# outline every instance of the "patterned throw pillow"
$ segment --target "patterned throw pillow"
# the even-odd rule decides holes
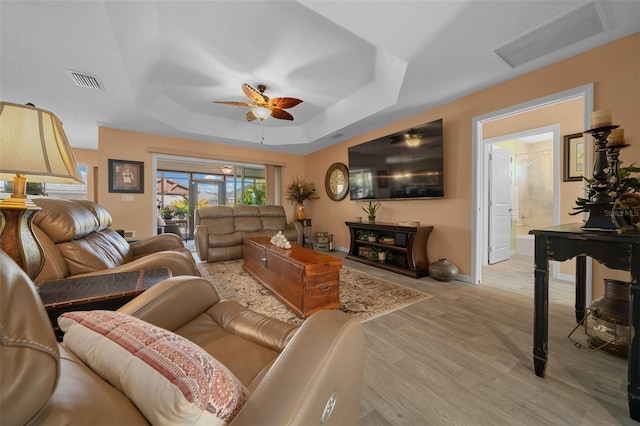
[[[61,329],[65,332],[63,344],[100,376],[126,395],[152,424],[192,424],[223,425],[229,423],[248,399],[248,390],[226,367],[195,344],[180,336],[128,315],[112,311],[78,311],[64,313],[58,320]]]

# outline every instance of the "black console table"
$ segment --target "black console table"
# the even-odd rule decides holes
[[[427,245],[429,236],[433,229],[433,226],[404,226],[388,223],[345,222],[349,228],[351,238],[350,249],[346,258],[358,262],[415,278],[420,278],[429,274],[428,270],[429,262],[427,254]],[[382,261],[372,259],[367,255],[372,251],[387,251],[392,253],[393,259]],[[359,238],[365,235],[372,235],[372,242],[367,238]]]
[[[586,255],[612,269],[631,271],[629,328],[628,379],[628,394],[630,414],[632,419],[640,421],[640,342],[635,330],[640,330],[640,230],[636,229],[622,233],[601,231],[585,231],[580,228],[581,224],[568,224],[530,231],[535,237],[534,342],[533,356],[536,376],[544,377],[547,362],[548,348],[548,294],[549,260],[563,261],[576,257],[576,321],[581,322],[584,317],[586,301]]]

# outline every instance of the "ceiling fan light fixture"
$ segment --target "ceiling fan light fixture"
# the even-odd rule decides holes
[[[420,143],[420,139],[419,134],[415,133],[412,128],[412,130],[411,131],[405,134],[404,135],[405,143],[410,147],[417,147]]]
[[[267,118],[271,115],[271,111],[269,108],[263,107],[255,107],[251,109],[253,113],[260,121],[262,121]]]

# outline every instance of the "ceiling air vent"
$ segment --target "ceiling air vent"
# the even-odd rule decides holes
[[[501,59],[513,68],[542,57],[555,51],[571,45],[604,31],[605,27],[595,4],[590,2],[550,21],[532,30],[496,49],[494,51]]]
[[[82,87],[97,90],[102,90],[102,87],[99,81],[96,77],[90,75],[77,72],[73,71],[67,71],[73,80],[76,85]]]

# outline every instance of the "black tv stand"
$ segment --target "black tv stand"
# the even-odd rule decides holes
[[[388,223],[350,222],[345,222],[350,231],[351,240],[349,252],[346,259],[373,266],[386,270],[415,278],[429,276],[428,268],[429,264],[427,253],[427,244],[429,236],[434,227],[430,226],[404,226]],[[381,251],[389,253],[391,258],[380,261],[374,255]],[[373,237],[374,241],[369,241],[369,236]]]

